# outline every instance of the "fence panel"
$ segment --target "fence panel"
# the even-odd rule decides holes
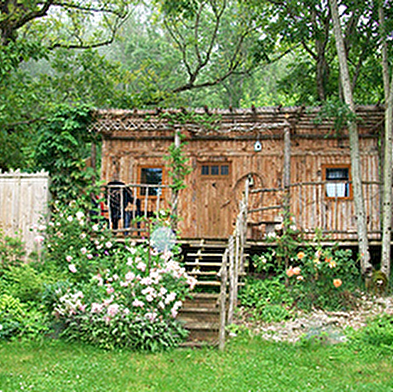
[[[14,236],[17,232],[25,243],[28,254],[35,249],[34,239],[37,234],[34,228],[43,222],[48,213],[48,203],[50,198],[49,189],[49,174],[45,172],[35,173],[23,173],[18,170],[5,173],[0,173],[0,227],[6,235]]]

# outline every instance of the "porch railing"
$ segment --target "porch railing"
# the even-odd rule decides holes
[[[101,208],[101,213],[105,218],[110,229],[116,233],[122,233],[125,235],[140,235],[148,230],[148,221],[161,210],[168,208],[168,201],[170,194],[170,188],[168,185],[146,184],[115,184],[103,186],[104,202]]]
[[[326,181],[320,182],[306,182],[294,183],[289,186],[290,200],[290,213],[297,228],[303,231],[306,236],[312,236],[318,228],[334,240],[349,240],[357,238],[356,216],[353,198],[326,197]],[[264,239],[277,229],[282,221],[283,211],[284,189],[279,188],[275,189],[255,189],[250,191],[250,198],[259,198],[260,202],[258,206],[253,205],[249,210],[249,225],[252,231],[249,235],[255,239]],[[381,234],[380,218],[381,212],[381,184],[375,181],[363,182],[363,190],[369,239],[379,239]]]
[[[227,247],[224,253],[220,270],[218,276],[221,282],[220,289],[220,296],[219,300],[220,308],[219,346],[222,351],[225,345],[226,326],[233,323],[234,311],[237,305],[239,276],[244,272],[245,266],[244,267],[245,256],[244,251],[246,243],[247,221],[247,215],[249,191],[249,181],[247,180],[244,194],[239,206],[239,212],[236,221],[234,232],[229,238]]]

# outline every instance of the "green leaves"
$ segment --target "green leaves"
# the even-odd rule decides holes
[[[60,106],[50,119],[42,126],[37,148],[34,152],[33,156],[37,169],[43,169],[49,172],[51,176],[51,191],[55,200],[69,201],[77,198],[86,193],[86,189],[91,189],[93,185],[94,170],[86,167],[85,160],[90,153],[89,149],[90,143],[95,142],[97,136],[88,129],[91,119],[91,107],[84,105],[76,105],[72,107],[64,106]]]

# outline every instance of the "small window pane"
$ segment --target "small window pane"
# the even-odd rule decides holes
[[[219,166],[211,166],[211,175],[219,175]]]
[[[201,170],[201,174],[204,175],[209,175],[209,166],[205,165],[203,165]]]
[[[336,182],[338,183],[332,183],[326,184],[326,191],[327,197],[336,198],[350,197],[349,196],[349,184],[347,183],[342,183]]]
[[[327,168],[326,171],[326,179],[329,180],[348,180],[349,178],[349,169],[347,168]]]
[[[228,175],[229,173],[229,166],[227,165],[222,165],[221,168],[221,175]]]
[[[162,183],[162,168],[141,168],[141,184],[161,185]],[[149,190],[149,196],[155,195],[154,196],[158,195],[159,191],[159,188],[148,188]],[[141,188],[141,195],[145,195],[146,193],[146,188]]]

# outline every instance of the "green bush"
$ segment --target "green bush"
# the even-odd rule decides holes
[[[283,282],[278,278],[273,278],[271,279],[249,279],[239,293],[240,304],[248,309],[252,311],[253,316],[257,319],[265,322],[280,321],[290,318],[290,313],[287,308],[292,305],[293,301]]]
[[[33,267],[28,264],[23,264],[17,267],[11,267],[5,271],[0,280],[0,288],[3,293],[7,293],[23,302],[40,302],[44,286],[45,279],[48,279],[43,275],[38,273]]]
[[[354,344],[362,346],[364,345],[380,347],[388,347],[393,349],[393,315],[389,314],[383,314],[370,321],[366,327],[362,328],[357,331],[353,332],[350,341]]]
[[[68,340],[77,340],[92,344],[105,349],[124,348],[135,350],[149,351],[154,352],[176,347],[186,338],[187,332],[180,323],[175,320],[163,320],[157,319],[153,321],[149,320],[145,317],[121,313],[115,315],[109,322],[99,315],[91,313],[78,313],[67,325],[61,335]]]
[[[22,264],[25,253],[23,242],[20,238],[8,236],[4,234],[3,230],[0,229],[0,276],[4,273],[5,269],[9,268],[11,266],[17,266]]]
[[[42,337],[47,330],[48,321],[47,318],[42,310],[38,310],[33,307],[28,307],[18,299],[6,294],[0,295],[0,339],[9,339],[17,337],[21,338]]]

